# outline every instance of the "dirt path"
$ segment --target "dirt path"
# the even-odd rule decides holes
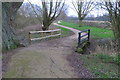
[[[7,71],[3,76],[7,78],[78,78],[78,76],[74,71],[74,67],[71,67],[68,60],[67,61],[67,57],[73,53],[74,53],[74,46],[77,39],[78,34],[79,30],[78,30],[71,28],[59,25],[55,23],[54,25],[60,26],[65,28],[69,29],[75,33],[75,34],[69,37],[57,39],[44,42],[34,44],[29,46],[29,47],[18,49],[15,50],[15,55],[13,55],[9,64]]]

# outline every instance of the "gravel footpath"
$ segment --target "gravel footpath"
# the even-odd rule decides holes
[[[78,30],[64,26],[59,25],[55,23],[54,25],[62,27],[69,29],[75,33],[74,35],[68,37],[57,39],[52,40],[44,42],[36,43],[27,47],[23,48],[20,48],[10,52],[6,53],[7,54],[11,53],[11,57],[10,60],[7,56],[4,60],[3,58],[3,62],[6,62],[7,60],[8,65],[6,69],[6,67],[4,68],[2,69],[6,72],[2,75],[6,78],[84,78],[91,78],[92,76],[90,72],[86,69],[83,67],[82,63],[79,59],[79,57],[80,55],[74,52],[74,46],[77,40],[79,30]],[[2,66],[4,67],[4,65]],[[12,55],[13,54],[15,55]]]

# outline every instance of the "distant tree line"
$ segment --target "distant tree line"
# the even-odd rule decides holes
[[[95,17],[87,17],[83,20],[87,20],[100,21],[110,21],[110,17],[109,19],[108,15],[104,14],[106,15]]]
[[[106,13],[105,15],[96,17],[90,16],[92,17],[87,17],[83,20],[85,20],[98,21],[110,21],[110,19]],[[67,20],[79,20],[78,17],[67,17]]]

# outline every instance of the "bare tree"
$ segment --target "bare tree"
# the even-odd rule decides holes
[[[120,2],[115,2],[117,1],[114,2],[110,0],[108,1],[110,2],[105,2],[105,4],[103,5],[105,5],[104,9],[106,9],[108,11],[111,24],[112,24],[113,31],[115,36],[116,42],[117,50],[120,51]]]
[[[58,20],[66,20],[68,16],[67,15],[68,11],[68,7],[70,7],[66,4],[65,3],[63,10],[62,9],[61,13],[57,19]]]
[[[22,6],[19,8],[18,12],[21,15],[25,16],[25,17],[35,17],[35,14],[31,6],[29,3],[23,3]],[[40,12],[41,9],[40,6],[37,5],[35,4],[33,4],[34,7],[36,11],[36,12]],[[40,13],[38,13],[38,15],[41,15]],[[38,10],[39,10],[39,11]]]
[[[94,9],[95,5],[93,5],[94,2],[90,0],[89,1],[85,0],[74,0],[76,1],[72,1],[72,5],[73,5],[75,11],[77,12],[79,20],[80,26],[82,25],[82,21],[88,14],[89,13]]]
[[[66,20],[68,16],[67,15],[66,11],[64,10],[63,10],[57,19],[58,20]]]
[[[115,0],[107,0],[109,1],[104,1],[101,3],[100,4],[102,9],[106,9],[104,10],[108,11],[109,16],[111,25],[112,25],[112,28],[114,33],[116,46],[118,48],[116,48],[119,53],[120,51],[120,1],[118,2]]]
[[[44,30],[48,30],[49,28],[49,27],[54,20],[57,20],[55,19],[59,16],[63,9],[65,2],[65,0],[47,0],[47,2],[44,0],[42,1],[41,2],[42,6],[41,7],[42,18],[39,19],[39,20],[43,26],[42,29]],[[36,15],[39,17],[38,13],[36,11],[33,5],[29,2],[31,5]]]

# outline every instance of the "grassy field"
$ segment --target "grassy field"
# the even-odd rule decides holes
[[[62,22],[58,24],[62,25],[67,26],[75,29],[82,30],[90,29],[91,30],[91,34],[93,38],[97,39],[102,38],[114,38],[114,36],[112,30],[111,30],[100,28],[88,26],[79,27],[79,25],[77,24],[67,22],[61,21]]]
[[[118,78],[119,74],[118,76],[118,71],[119,67],[118,62],[116,59],[117,59],[117,55],[116,57],[111,56],[107,54],[92,54],[88,55],[84,55],[80,56],[80,59],[85,62],[84,63],[83,65],[95,75],[95,77],[100,78]]]

